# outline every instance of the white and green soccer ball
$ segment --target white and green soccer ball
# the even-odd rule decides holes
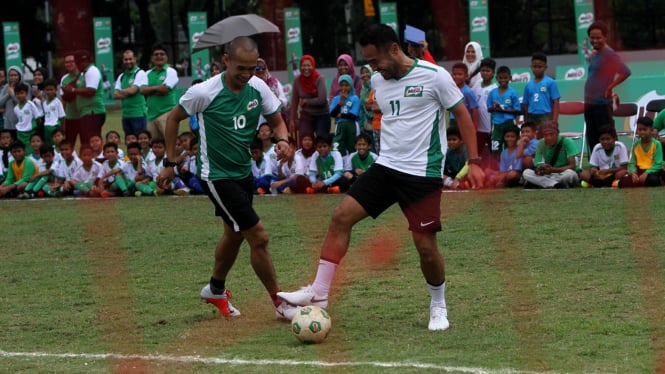
[[[300,341],[307,344],[317,344],[323,342],[330,332],[331,326],[331,318],[327,311],[317,306],[304,306],[296,313],[291,322],[291,329],[294,336]]]

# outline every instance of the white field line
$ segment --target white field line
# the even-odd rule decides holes
[[[214,357],[188,356],[150,355],[121,354],[109,353],[94,354],[84,353],[58,353],[36,352],[11,352],[0,350],[0,357],[9,358],[13,357],[26,358],[78,359],[89,360],[104,360],[108,359],[125,360],[137,360],[182,363],[197,363],[215,365],[282,366],[340,367],[369,367],[392,368],[408,368],[437,370],[445,372],[456,372],[476,374],[534,374],[534,372],[511,369],[493,369],[445,366],[434,364],[410,362],[336,362],[314,361],[282,360],[269,360],[241,359],[237,358],[229,359]]]

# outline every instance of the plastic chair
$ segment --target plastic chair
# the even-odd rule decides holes
[[[563,132],[560,134],[574,140],[581,139],[581,151],[580,156],[577,161],[577,170],[581,169],[583,160],[584,158],[586,142],[585,138],[586,136],[586,124],[583,116],[582,117],[582,132]],[[579,115],[583,115],[584,113],[585,106],[583,102],[579,101],[565,101],[559,103],[559,115]]]

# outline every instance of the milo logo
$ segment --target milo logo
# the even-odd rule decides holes
[[[287,44],[296,43],[300,42],[300,28],[298,27],[292,27],[294,28],[289,28],[287,31]]]
[[[420,97],[423,95],[424,87],[425,86],[407,86],[404,93],[404,97]]]
[[[202,35],[203,35],[203,32],[194,32],[192,36],[192,42],[197,43]]]
[[[109,38],[101,38],[99,39],[98,39],[96,44],[97,48],[97,53],[100,54],[110,53],[111,39]]]
[[[517,74],[517,73],[512,75],[512,81],[515,82],[529,82],[530,80],[530,74],[527,72],[523,72],[525,73]]]
[[[488,23],[488,18],[485,16],[478,16],[480,17],[475,17],[473,18],[471,23],[472,27],[472,32],[479,32],[486,31]]]
[[[258,101],[259,100],[255,99],[251,101],[247,104],[247,111],[250,111],[255,108],[258,107]]]
[[[564,80],[579,80],[584,78],[585,74],[585,69],[581,67],[577,67],[579,68],[572,68],[567,70],[564,76]]]
[[[581,28],[586,28],[593,22],[594,18],[594,14],[592,13],[581,13],[578,17],[578,28],[583,29]]]

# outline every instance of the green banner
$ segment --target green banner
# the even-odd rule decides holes
[[[489,21],[488,0],[469,0],[469,27],[470,41],[477,41],[481,46],[484,58],[490,57]]]
[[[95,65],[99,70],[102,76],[104,91],[104,98],[107,104],[113,103],[113,91],[115,79],[114,76],[114,71],[112,35],[112,29],[111,18],[105,17],[94,17],[93,23],[95,46]]]
[[[575,0],[576,31],[578,51],[579,64],[585,65],[589,63],[591,54],[592,48],[587,35],[588,28],[594,21],[594,15],[593,0]]]
[[[23,69],[22,57],[20,41],[20,30],[18,22],[3,22],[4,47],[5,49],[5,67],[8,68],[12,66],[16,66]]]
[[[284,8],[284,19],[286,34],[286,56],[288,76],[288,81],[292,82],[294,78],[294,74],[299,68],[299,62],[302,55],[302,39],[301,22],[300,17],[301,13],[299,8]]]
[[[199,38],[208,28],[207,15],[205,12],[188,12],[189,44],[190,48],[189,49],[191,56],[190,61],[191,73],[192,79],[198,79],[205,80],[210,77],[210,56],[208,48],[192,54],[192,50]]]
[[[397,16],[397,5],[393,1],[389,3],[381,3],[379,7],[380,9],[379,13],[380,15],[380,22],[389,26],[399,33],[399,28]]]

